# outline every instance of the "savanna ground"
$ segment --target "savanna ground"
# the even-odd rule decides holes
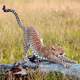
[[[79,64],[80,62],[80,1],[78,0],[0,0],[0,63],[13,63],[21,59],[23,55],[24,51],[23,50],[23,32],[19,27],[13,15],[9,13],[7,14],[2,12],[1,9],[4,4],[8,7],[16,9],[16,10],[18,13],[23,22],[26,26],[26,27],[32,25],[39,31],[43,39],[45,45],[56,44],[60,45],[64,48],[66,55],[70,58],[76,60]],[[49,78],[48,80],[50,80]]]

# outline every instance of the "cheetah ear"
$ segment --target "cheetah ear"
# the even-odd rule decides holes
[[[55,50],[56,50],[55,46],[53,44],[52,49]]]

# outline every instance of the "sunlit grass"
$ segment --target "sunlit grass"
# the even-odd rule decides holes
[[[68,6],[69,5],[67,8],[64,4],[64,8],[66,9],[60,8],[59,9],[59,5],[60,5],[58,0],[57,1],[53,0],[47,1],[49,0],[44,0],[42,3],[42,0],[40,1],[33,0],[35,1],[29,0],[19,0],[15,1],[8,0],[10,1],[0,1],[1,6],[0,7],[2,7],[2,5],[6,3],[7,6],[13,8],[15,8],[19,14],[20,17],[23,21],[26,26],[33,25],[40,33],[43,39],[45,45],[54,44],[58,44],[62,46],[65,50],[66,54],[72,59],[77,60],[79,62],[80,62],[80,58],[79,60],[80,54],[79,55],[80,51],[80,18],[79,14],[75,14],[80,12],[78,8],[76,13],[73,11],[74,7],[73,6],[72,10],[70,4],[71,2],[64,0],[64,3],[68,2]],[[1,58],[0,63],[13,63],[18,60],[21,59],[24,52],[23,49],[23,34],[22,30],[21,30],[16,22],[16,21],[13,15],[9,13],[7,14],[1,12],[0,19],[0,52]],[[75,5],[77,5],[77,1],[74,0],[72,4],[75,2],[76,2]],[[63,0],[61,0],[61,5],[63,2]],[[44,7],[43,4],[43,3],[45,3]],[[50,5],[52,6],[48,6],[50,7],[47,6]],[[51,4],[56,4],[54,5]]]
[[[0,0],[0,63],[13,63],[21,59],[22,59],[24,53],[23,46],[23,32],[19,27],[16,21],[14,16],[10,13],[5,13],[1,12],[2,5],[7,5],[7,7],[14,8],[18,13],[20,17],[26,26],[26,27],[31,25],[32,26],[36,28],[40,33],[43,39],[44,43],[46,46],[52,44],[56,44],[60,45],[64,48],[66,55],[70,58],[75,60],[80,63],[80,1],[78,0]],[[41,73],[40,74],[39,71],[32,74],[31,72],[32,78],[31,80],[69,80],[73,80],[75,78],[73,77],[65,77],[64,78],[63,74],[55,72],[54,73],[50,73],[45,75]],[[0,78],[1,80],[1,76]]]

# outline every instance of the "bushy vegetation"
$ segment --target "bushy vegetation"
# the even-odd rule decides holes
[[[63,75],[62,73],[54,71],[54,73],[53,72],[50,72],[47,74],[47,73],[43,73],[37,70],[34,72],[34,71],[32,71],[32,70],[28,71],[29,72],[27,76],[24,76],[24,78],[23,77],[17,77],[17,80],[20,80],[21,79],[21,80],[80,80],[80,78],[77,78],[76,76]],[[9,80],[9,79],[7,79],[8,78],[8,74],[0,74],[0,78],[1,80]],[[15,79],[15,77],[13,76],[13,79]],[[11,77],[9,76],[9,78]],[[11,80],[11,79],[10,80]]]
[[[80,63],[80,29],[80,4],[79,6],[80,1],[78,0],[44,0],[10,0],[6,1],[2,0],[0,2],[0,9],[4,3],[5,4],[9,7],[11,8],[15,8],[17,12],[18,12],[20,17],[23,21],[26,26],[34,26],[40,33],[43,39],[45,45],[56,44],[60,45],[64,48],[65,52],[68,57],[77,61]],[[13,15],[9,13],[7,14],[0,12],[0,63],[13,63],[21,59],[24,53],[23,48],[23,32],[19,27]]]

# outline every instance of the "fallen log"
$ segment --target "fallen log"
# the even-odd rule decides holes
[[[75,76],[79,78],[80,78],[80,64],[74,64],[70,67],[68,68],[64,68],[64,66],[59,64],[57,64],[46,62],[42,62],[38,64],[30,62],[31,63],[26,63],[22,64],[24,63],[20,64],[23,68],[30,68],[34,69],[38,68],[41,72],[46,72],[46,73],[50,72],[54,72],[55,71],[63,73],[65,75]],[[12,69],[10,68],[14,67],[14,64],[0,64],[0,73],[2,71],[6,71]]]

